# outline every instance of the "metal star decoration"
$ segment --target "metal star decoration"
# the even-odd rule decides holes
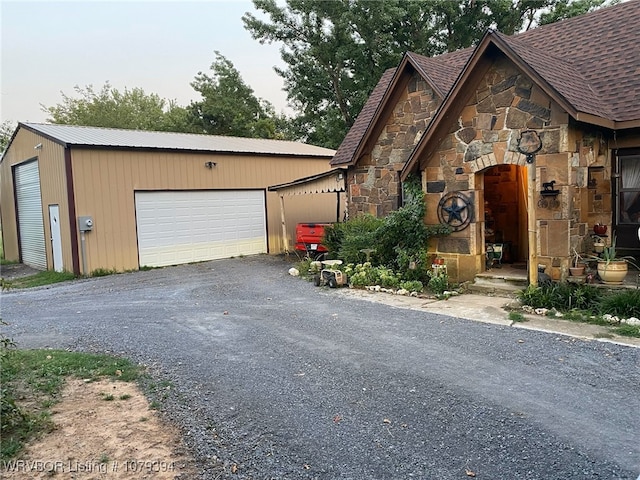
[[[444,206],[443,210],[447,212],[449,216],[448,219],[448,223],[451,223],[456,220],[461,223],[463,222],[462,213],[467,209],[467,205],[458,205],[458,198],[453,198],[451,204],[448,206]]]
[[[459,231],[464,229],[470,224],[473,214],[472,200],[460,192],[452,192],[442,197],[438,205],[438,217],[441,223],[449,225],[455,231]]]

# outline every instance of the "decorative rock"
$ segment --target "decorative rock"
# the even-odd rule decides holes
[[[299,270],[293,267],[289,269],[288,273],[293,276],[299,276]]]
[[[640,319],[639,319],[635,317],[631,317],[627,319],[622,319],[621,322],[624,323],[631,325],[640,325]]]
[[[613,316],[609,314],[604,314],[602,318],[606,321],[608,322],[617,324],[620,323],[620,319],[616,316]]]
[[[405,289],[399,289],[396,293],[396,294],[401,295],[405,295],[409,294],[409,291]]]

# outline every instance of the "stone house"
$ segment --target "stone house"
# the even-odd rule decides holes
[[[595,223],[608,225],[608,242],[616,235],[618,247],[629,254],[640,255],[640,80],[640,37],[633,33],[632,19],[640,17],[640,1],[632,1],[511,36],[489,30],[477,46],[431,58],[408,52],[398,67],[385,72],[331,162],[332,166],[347,168],[347,196],[349,216],[365,213],[383,216],[402,205],[402,182],[412,175],[419,175],[426,195],[426,224],[449,223],[455,230],[450,236],[431,240],[429,250],[445,258],[450,276],[457,281],[469,280],[486,269],[486,251],[493,243],[501,243],[506,261],[551,267],[562,277],[570,264],[573,248],[582,253],[591,253]],[[535,272],[528,277],[535,282]]]

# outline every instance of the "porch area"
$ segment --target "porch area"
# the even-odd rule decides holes
[[[468,284],[468,288],[470,292],[474,293],[499,296],[513,297],[518,290],[525,289],[528,285],[528,277],[527,268],[525,263],[514,263],[512,264],[503,264],[499,267],[495,267],[491,269],[476,275],[473,283]],[[630,266],[627,274],[621,285],[607,285],[601,282],[596,277],[592,285],[599,288],[618,289],[640,289],[640,271],[634,269]],[[567,282],[584,283],[584,279],[569,276]]]

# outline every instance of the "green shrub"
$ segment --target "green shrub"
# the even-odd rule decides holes
[[[601,293],[599,289],[590,285],[579,285],[568,283],[554,283],[540,287],[530,286],[518,293],[518,297],[521,302],[534,308],[546,308],[550,309],[554,308],[558,310],[565,311],[575,309],[585,310],[596,309],[601,299]]]
[[[422,282],[424,284],[430,280],[431,266],[431,254],[429,254],[425,248],[422,248],[412,252],[398,248],[396,251],[396,260],[397,270],[403,279],[408,281],[413,280]]]
[[[382,266],[375,267],[369,261],[358,265],[348,264],[343,270],[348,278],[350,284],[354,286],[359,287],[378,285],[385,288],[397,288],[400,282],[400,280],[394,272],[386,267]]]
[[[384,221],[369,214],[364,214],[356,217],[346,222],[334,224],[325,228],[325,233],[323,239],[323,243],[329,250],[329,257],[342,259],[346,263],[363,263],[366,259],[366,255],[360,251],[366,249],[374,249],[377,251],[376,233]],[[372,257],[376,257],[377,253],[372,253]]]
[[[412,280],[408,281],[404,281],[400,283],[399,287],[406,290],[410,292],[419,292],[423,291],[424,287],[423,283],[421,281],[415,280]]]
[[[368,214],[360,215],[343,223],[337,223],[325,228],[323,243],[330,250],[329,257],[342,259],[346,263],[358,264],[368,260],[362,249],[374,249],[369,259],[373,265],[383,265],[393,270],[404,280],[415,280],[425,283],[430,279],[427,275],[430,263],[426,247],[429,237],[436,235],[446,235],[452,232],[448,225],[427,226],[424,222],[425,212],[424,194],[418,177],[413,177],[404,182],[405,205],[381,219]]]
[[[618,293],[610,294],[601,300],[598,311],[602,314],[608,314],[616,316],[620,318],[628,318],[633,317],[640,318],[640,290],[626,290]]]
[[[445,291],[449,289],[449,279],[447,274],[441,272],[435,275],[431,274],[430,277],[431,277],[428,283],[428,289],[437,295],[441,294]]]

